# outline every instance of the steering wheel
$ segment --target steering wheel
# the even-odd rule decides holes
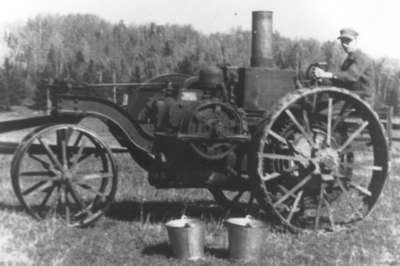
[[[311,85],[320,85],[323,83],[324,79],[320,77],[317,77],[315,73],[316,72],[316,68],[320,68],[326,71],[327,65],[327,63],[325,62],[317,62],[309,65],[305,73],[305,77]]]
[[[306,78],[310,80],[317,81],[321,79],[321,78],[316,76],[315,73],[316,68],[321,68],[325,70],[327,63],[323,62],[316,62],[318,63],[313,63],[309,65],[305,73]]]

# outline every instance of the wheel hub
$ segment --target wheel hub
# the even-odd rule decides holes
[[[64,171],[62,175],[62,179],[67,180],[72,180],[73,176],[72,172],[69,170],[65,170],[67,171]]]
[[[317,154],[317,161],[319,165],[322,172],[325,173],[329,173],[335,170],[339,167],[340,162],[339,155],[337,151],[331,148],[324,148],[326,149],[319,150]]]

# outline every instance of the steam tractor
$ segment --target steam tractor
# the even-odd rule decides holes
[[[110,205],[115,195],[117,183],[117,168],[112,149],[93,132],[77,124],[86,117],[96,117],[102,120],[121,145],[141,167],[147,171],[150,184],[158,188],[205,188],[210,190],[217,202],[229,207],[244,197],[266,215],[275,215],[287,227],[294,230],[337,230],[351,226],[368,215],[377,201],[387,178],[389,165],[388,145],[382,124],[373,109],[355,93],[342,88],[322,86],[310,75],[307,82],[296,82],[295,71],[275,68],[272,56],[272,11],[254,11],[253,15],[251,60],[250,67],[222,67],[210,66],[202,68],[196,77],[183,74],[169,74],[156,77],[144,83],[128,86],[129,98],[127,106],[119,106],[111,102],[82,94],[90,85],[54,84],[50,86],[51,115],[0,123],[1,132],[30,127],[36,127],[17,147],[11,166],[12,183],[17,197],[28,212],[38,219],[55,214],[73,226],[84,226],[98,219]],[[309,208],[313,210],[313,215],[305,215]]]

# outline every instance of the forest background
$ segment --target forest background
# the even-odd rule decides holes
[[[219,33],[205,34],[195,30],[191,25],[176,25],[172,24],[160,25],[153,23],[138,25],[126,25],[122,20],[118,23],[111,23],[95,15],[75,15],[39,15],[28,20],[24,24],[11,26],[3,37],[9,51],[0,68],[0,108],[9,109],[11,105],[28,105],[40,109],[45,107],[45,98],[39,84],[53,79],[87,83],[118,82],[143,82],[157,75],[174,72],[196,75],[202,65],[221,65],[248,66],[250,61],[251,32],[240,28],[233,29],[228,33]],[[345,56],[338,41],[319,42],[315,39],[290,39],[274,31],[273,54],[276,67],[283,69],[294,69],[300,73],[305,71],[309,64],[316,62],[327,62],[327,68],[333,70],[339,67]],[[395,58],[372,58],[375,77],[376,100],[379,104],[383,103],[394,107],[394,112],[399,115],[400,60]],[[110,90],[101,92],[99,96],[110,97]]]

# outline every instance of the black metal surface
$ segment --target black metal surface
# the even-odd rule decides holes
[[[47,124],[70,123],[78,123],[83,117],[78,114],[65,114],[61,115],[50,115],[34,117],[29,118],[19,119],[12,120],[0,122],[0,133],[4,133],[12,131],[15,131],[28,128],[40,126]]]
[[[183,86],[183,81],[190,77],[190,75],[173,73],[174,74],[168,74],[157,76],[147,81],[146,84],[156,84],[153,86],[140,86],[135,90],[134,90],[129,94],[128,105],[128,112],[134,121],[137,121],[139,113],[141,112],[150,98],[159,93],[162,93],[163,88],[167,87],[169,82],[174,87],[178,88]]]
[[[245,133],[245,123],[236,109],[229,104],[222,101],[213,101],[204,101],[194,108],[182,124],[178,139],[189,141],[192,148],[200,157],[210,160],[221,160],[230,154],[235,148],[237,143],[242,142],[247,140],[251,137]]]
[[[243,68],[244,74],[242,78],[245,79],[241,82],[243,85],[243,106],[245,109],[256,110],[268,110],[282,97],[295,89],[295,85],[294,80],[296,71],[265,68]]]
[[[147,171],[152,164],[153,156],[151,152],[152,142],[145,137],[140,126],[131,117],[125,110],[117,105],[105,100],[94,98],[78,96],[59,96],[54,104],[58,113],[65,114],[78,114],[84,116],[92,116],[100,118],[108,124],[110,128],[110,131],[121,144],[122,145],[128,148],[133,159],[142,167]]]
[[[20,143],[12,142],[0,142],[0,154],[14,154],[16,149]],[[32,144],[31,150],[32,154],[45,154],[45,151],[41,145],[37,144]],[[129,150],[125,148],[117,147],[110,147],[110,149],[113,154],[116,153],[125,153],[129,152]],[[86,154],[87,153],[89,154],[94,152],[94,148],[87,147],[83,149],[82,154]],[[49,147],[53,150],[55,151],[57,147],[50,145]],[[76,150],[71,149],[74,151]]]

